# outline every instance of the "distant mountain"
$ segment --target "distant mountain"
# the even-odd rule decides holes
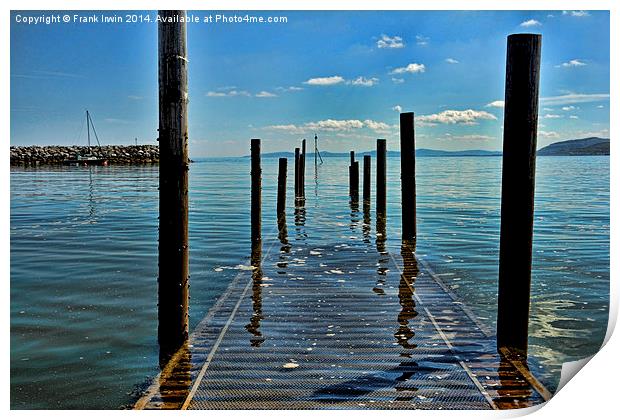
[[[538,150],[538,156],[566,156],[589,155],[610,155],[610,140],[596,137],[590,137],[582,139],[563,141],[554,143]]]
[[[538,150],[537,156],[565,156],[588,155],[609,155],[610,145],[610,140],[596,137],[592,137],[582,139],[557,142],[542,148]],[[460,157],[473,156],[477,157],[502,156],[502,151],[472,150],[448,151],[444,150],[428,149],[416,149],[416,157]],[[294,157],[294,153],[286,151],[281,152],[263,153],[262,156],[267,158],[272,157],[285,157],[290,158]],[[337,152],[321,151],[320,153],[323,158],[336,157],[348,157],[350,152]],[[376,156],[376,150],[364,152],[356,152],[356,156],[360,156],[367,155]],[[400,157],[400,151],[387,151],[387,157]],[[308,152],[307,154],[310,159],[314,159],[314,153]]]

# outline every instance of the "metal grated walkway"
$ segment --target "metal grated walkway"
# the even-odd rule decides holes
[[[252,255],[253,270],[241,272],[191,336],[189,344],[178,352],[134,407],[138,409],[340,409],[366,408],[383,409],[498,409],[526,407],[544,402],[551,394],[528,372],[526,364],[497,354],[494,337],[448,289],[424,262],[415,257],[412,246],[403,245],[399,253],[388,253],[379,234],[375,247],[368,241],[356,243],[335,243],[319,247],[289,242],[281,230],[280,240],[256,248]]]

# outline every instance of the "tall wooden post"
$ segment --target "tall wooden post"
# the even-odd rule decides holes
[[[517,34],[508,36],[505,93],[501,217],[497,335],[498,348],[506,347],[525,357],[527,353],[531,276],[536,152],[540,67],[542,36],[533,34]]]
[[[402,237],[403,241],[413,241],[416,237],[416,192],[415,169],[415,142],[414,119],[414,112],[400,113],[400,135],[401,157],[401,181],[402,203]]]
[[[370,203],[370,199],[371,183],[370,179],[371,177],[371,155],[364,155],[363,160],[364,165],[363,166],[363,199],[364,203]]]
[[[260,147],[260,139],[251,139],[251,238],[253,247],[261,242],[261,170]]]
[[[355,160],[355,153],[354,151],[350,151],[350,163],[352,166]]]
[[[305,174],[306,152],[306,139],[302,139],[302,149],[300,157],[301,159],[300,164],[301,162],[300,169],[301,167],[300,176],[300,194],[302,198],[305,198]]]
[[[355,161],[351,165],[349,169],[350,171],[350,193],[351,201],[359,201],[359,162]]]
[[[386,210],[386,191],[387,187],[386,182],[386,139],[377,139],[377,148],[376,181],[376,191],[377,213],[385,216]]]
[[[300,197],[299,190],[299,179],[300,173],[299,169],[300,163],[300,150],[299,148],[295,148],[295,162],[294,185],[295,199],[297,199]]]
[[[287,163],[287,158],[279,158],[278,180],[277,199],[277,216],[279,217],[285,212],[286,194]]]
[[[171,354],[188,339],[189,274],[188,197],[188,174],[189,168],[188,145],[188,89],[186,35],[186,22],[165,23],[161,21],[158,26],[159,104],[159,146],[160,150],[159,173],[159,231],[158,324],[158,336],[161,354]],[[185,11],[159,11],[160,15],[166,17],[185,16]]]

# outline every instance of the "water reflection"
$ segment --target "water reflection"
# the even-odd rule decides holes
[[[95,169],[92,167],[88,167],[89,177],[89,186],[88,201],[89,215],[88,219],[89,223],[96,223],[96,209],[94,195],[94,186],[92,172]]]
[[[295,236],[297,240],[302,240],[308,237],[305,228],[306,214],[305,203],[304,199],[295,199],[294,219],[295,229],[296,235]]]
[[[386,230],[386,218],[385,213],[377,212],[376,229],[376,249],[379,254],[379,257],[377,267],[377,274],[378,276],[376,286],[371,290],[379,295],[385,295],[384,288],[386,277],[388,271],[389,255],[386,250],[386,243],[387,239]]]
[[[418,313],[415,309],[415,302],[413,297],[415,281],[419,273],[417,262],[415,255],[415,244],[404,240],[401,249],[401,254],[403,261],[403,271],[400,277],[399,290],[398,294],[401,310],[398,315],[398,319],[399,327],[394,335],[400,345],[405,349],[410,350],[418,346],[408,341],[415,336],[415,332],[411,328],[409,324],[412,319],[416,317]]]
[[[291,245],[288,239],[288,233],[287,229],[286,216],[284,212],[278,216],[277,224],[278,226],[278,238],[281,245],[280,249],[279,260],[276,264],[279,269],[285,269],[288,265],[288,255],[291,249]],[[277,274],[286,274],[286,272],[281,270]]]
[[[350,211],[351,209],[350,216],[351,220],[350,227],[351,231],[355,231],[355,230],[359,224],[360,220],[359,215],[359,202],[353,199],[349,201]]]
[[[265,340],[265,339],[260,331],[260,322],[264,318],[262,314],[262,299],[261,295],[262,291],[262,282],[263,276],[261,260],[262,256],[262,241],[257,241],[252,247],[251,261],[252,269],[252,301],[253,313],[248,324],[244,328],[254,336],[250,340],[251,347],[259,347]]]
[[[363,205],[363,218],[362,227],[363,243],[370,244],[371,225],[370,206],[370,200],[364,200]]]

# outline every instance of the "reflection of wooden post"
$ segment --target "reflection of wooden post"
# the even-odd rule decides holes
[[[261,242],[261,174],[260,151],[260,139],[251,139],[251,238],[253,246]]]
[[[527,356],[528,327],[530,298],[535,177],[540,64],[542,36],[531,34],[518,34],[508,36],[505,93],[501,215],[501,222],[497,332],[497,348],[508,347],[523,356]]]
[[[416,235],[416,193],[415,170],[415,143],[414,120],[414,113],[400,113],[400,130],[401,152],[401,179],[402,201],[402,237],[403,241],[411,241],[415,239]]]
[[[382,213],[385,217],[386,207],[386,187],[387,189],[386,180],[386,139],[377,139],[377,152],[376,175],[376,189],[377,213]]]
[[[371,187],[370,183],[371,173],[371,155],[364,155],[363,162],[364,162],[363,169],[363,199],[364,203],[370,203],[370,195]]]
[[[299,148],[295,148],[295,160],[294,181],[294,187],[295,199],[298,199],[300,195],[299,192],[299,176],[300,170],[299,172],[300,160],[300,150]]]
[[[279,158],[278,180],[277,199],[277,215],[278,217],[285,212],[286,192],[287,165],[287,158]]]
[[[188,195],[188,174],[189,168],[188,145],[188,123],[187,112],[188,108],[186,26],[185,22],[166,23],[160,22],[158,26],[159,96],[159,144],[160,152],[159,175],[159,297],[158,316],[159,320],[158,333],[160,352],[171,354],[187,340],[188,333],[189,279]],[[161,16],[170,18],[185,17],[185,11],[159,11]]]

